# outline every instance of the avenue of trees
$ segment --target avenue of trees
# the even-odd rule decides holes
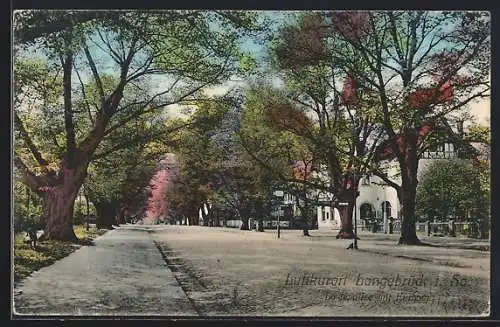
[[[185,218],[196,225],[201,207],[204,224],[217,225],[221,219],[241,219],[243,229],[248,229],[248,219],[256,218],[262,231],[262,222],[274,209],[273,191],[279,189],[295,196],[304,235],[308,235],[318,202],[339,209],[342,226],[336,238],[353,238],[352,218],[360,176],[375,174],[396,190],[402,209],[400,244],[420,244],[415,228],[417,214],[436,206],[425,198],[426,186],[418,186],[417,169],[423,153],[443,140],[459,140],[452,128],[476,100],[490,97],[490,15],[486,12],[388,11],[344,12],[328,11],[287,13],[271,29],[267,16],[257,12],[205,11],[64,12],[50,11],[18,11],[14,16],[14,148],[16,207],[21,215],[28,205],[46,220],[46,238],[74,241],[73,222],[74,202],[81,188],[96,210],[99,227],[108,228],[136,216],[154,220]],[[235,76],[246,81],[245,87],[230,89],[225,95],[209,96],[207,90],[230,82]],[[241,45],[251,37],[267,55],[258,57]],[[489,130],[474,125],[470,130],[476,139],[489,143]],[[488,195],[488,168],[473,176]],[[393,180],[387,173],[387,162],[397,162],[401,180]],[[190,108],[191,114],[185,118],[168,115],[170,108]],[[488,196],[468,201],[483,201]]]
[[[75,198],[88,173],[89,166],[96,157],[105,155],[107,151],[102,146],[104,140],[114,139],[115,134],[124,135],[142,115],[155,114],[161,117],[161,108],[198,97],[204,88],[219,84],[234,72],[239,54],[236,40],[241,31],[251,27],[254,19],[245,13],[225,13],[192,11],[182,12],[93,12],[33,11],[19,11],[14,16],[14,35],[16,58],[14,65],[14,121],[16,129],[14,163],[25,184],[42,198],[47,219],[45,233],[48,239],[75,240],[72,217]],[[158,88],[153,82],[152,76],[165,78]],[[41,51],[45,58],[34,55],[23,55],[23,51],[32,54]],[[139,134],[148,130],[138,129]]]

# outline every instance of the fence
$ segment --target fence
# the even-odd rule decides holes
[[[373,232],[374,228],[374,224],[376,224],[376,232],[382,232],[383,234],[384,230],[383,221],[377,220],[379,221],[374,221],[362,220],[358,226],[358,228],[362,231],[369,231]],[[401,230],[401,224],[399,220],[395,220],[394,222],[393,220],[392,231],[394,233],[399,233]],[[389,222],[387,222],[387,228],[389,232],[390,225],[389,227]]]
[[[479,223],[467,221],[463,222],[452,222],[451,220],[448,222],[416,222],[415,225],[416,232],[421,234],[439,236],[465,236],[475,238],[481,234]],[[373,231],[374,224],[377,224],[376,233],[385,233],[382,221],[370,221],[362,220],[358,227],[362,231]],[[397,234],[401,232],[401,220],[394,220],[392,230],[393,234]],[[389,229],[389,224],[386,228]]]
[[[428,235],[430,226],[430,235],[434,235],[436,236],[440,235],[444,236],[453,235],[457,236],[478,237],[479,229],[479,224],[476,222],[454,222],[452,226],[451,220],[450,222],[431,222],[430,224],[426,222],[417,222],[415,225],[417,233]],[[364,231],[373,231],[373,224],[362,220],[358,226],[359,230]],[[240,228],[242,223],[241,220],[226,220],[226,227],[236,228]],[[392,230],[393,234],[399,234],[401,231],[401,220],[394,220]],[[277,227],[277,220],[263,220],[264,228],[269,229]],[[299,228],[293,225],[289,220],[280,220],[280,224],[281,228],[290,229]],[[253,219],[249,219],[249,229],[255,229],[257,221]],[[384,233],[383,223],[379,222],[377,232],[380,233]],[[219,225],[223,226],[223,222],[221,220]],[[454,229],[455,233],[452,233],[452,228]],[[389,230],[389,225],[387,227]]]
[[[278,222],[277,220],[263,220],[263,227],[267,229],[277,228]],[[242,223],[241,220],[226,220],[226,227],[236,228],[240,228]],[[292,224],[289,220],[280,220],[280,227],[283,228],[298,228]],[[253,219],[249,219],[248,225],[249,224],[249,229],[254,229],[256,228],[257,220]],[[313,228],[310,229],[314,229],[314,226]]]
[[[455,236],[464,236],[476,238],[480,233],[480,226],[478,222],[469,222],[471,221],[459,222],[450,221],[448,222],[416,222],[416,231],[428,235]]]

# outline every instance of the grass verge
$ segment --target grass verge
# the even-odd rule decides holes
[[[95,228],[91,228],[87,231],[85,226],[79,225],[74,228],[75,233],[81,242],[77,243],[54,241],[44,241],[37,243],[37,250],[31,249],[29,245],[23,242],[25,233],[21,232],[15,234],[14,245],[14,282],[18,282],[35,271],[52,264],[58,260],[68,255],[77,249],[82,245],[90,244],[93,239],[100,235],[104,234],[107,230],[99,230]]]

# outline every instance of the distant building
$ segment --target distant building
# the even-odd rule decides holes
[[[362,177],[359,182],[359,195],[356,200],[356,210],[357,224],[360,229],[367,229],[372,227],[372,222],[376,221],[379,225],[381,231],[388,231],[389,227],[389,219],[392,217],[396,226],[400,223],[401,217],[401,206],[395,189],[387,184],[379,177],[373,175]],[[422,154],[418,167],[417,178],[420,178],[425,169],[433,162],[437,160],[446,160],[458,158],[467,159],[476,158],[482,160],[490,160],[490,147],[482,143],[476,142],[468,142],[464,141],[464,135],[462,125],[458,124],[457,133],[448,126],[449,137],[447,142],[429,149]],[[325,198],[324,205],[317,206],[317,219],[319,228],[340,229],[341,223],[339,212],[328,204],[328,199]],[[387,172],[389,179],[400,185],[401,182],[399,164],[394,160],[385,163]]]
[[[380,231],[388,232],[390,218],[393,218],[395,232],[397,232],[401,219],[401,206],[395,189],[387,184],[378,176],[372,175],[361,177],[358,188],[359,194],[356,200],[355,216],[358,229],[371,229],[375,221],[378,225]],[[426,150],[421,156],[418,167],[417,178],[420,178],[427,167],[437,160],[448,160],[457,158],[468,159],[490,160],[490,147],[482,143],[465,141],[463,130],[459,124],[456,133],[449,126],[445,127],[448,139],[441,144]],[[341,226],[341,219],[338,210],[332,207],[333,195],[325,192],[314,190],[309,193],[316,203],[315,213],[316,217],[309,227],[311,229],[322,229],[339,230]],[[277,202],[278,204],[269,219],[264,220],[264,228],[276,228],[277,221],[279,215],[280,225],[284,228],[299,228],[297,220],[300,215],[300,210],[293,195],[278,190]],[[401,186],[400,170],[399,165],[395,159],[384,163],[388,178]],[[313,172],[314,177],[328,178],[326,171]],[[228,227],[239,227],[242,223],[238,220],[228,221]]]

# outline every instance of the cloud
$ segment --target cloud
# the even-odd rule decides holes
[[[234,79],[226,82],[220,85],[208,87],[203,90],[204,94],[208,97],[221,96],[225,94],[230,90],[235,87],[243,87],[247,85],[246,81],[239,79]],[[192,114],[193,110],[192,111],[193,105],[171,104],[173,105],[166,106],[164,110],[164,114],[168,117],[173,118],[187,118]],[[172,81],[168,79],[157,76],[155,80],[156,88],[160,90],[169,86]]]
[[[176,104],[172,104],[167,106],[163,109],[164,111],[164,115],[169,118],[188,118],[192,113],[192,106]]]
[[[209,87],[204,90],[204,94],[211,97],[214,96],[221,96],[225,94],[230,90],[235,87],[243,87],[247,85],[247,83],[245,80],[239,79],[238,80],[234,79],[235,80],[230,80],[218,86],[210,87]]]

